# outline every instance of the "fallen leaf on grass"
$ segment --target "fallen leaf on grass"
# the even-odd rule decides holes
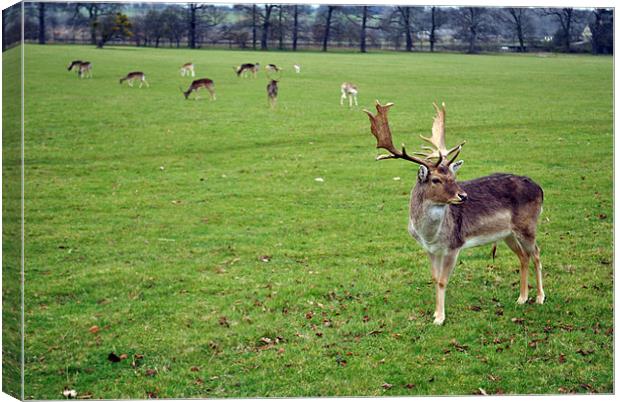
[[[91,399],[93,398],[93,394],[91,392],[87,392],[87,393],[80,394],[78,397],[78,399]]]
[[[148,391],[147,394],[148,399],[157,399],[158,397],[157,393],[153,391]]]
[[[479,395],[488,396],[487,392],[482,388],[478,388],[478,393]]]
[[[314,312],[312,311],[310,311],[305,314],[306,319],[312,319],[314,315]]]
[[[89,328],[89,332],[92,332],[90,333],[95,334],[99,332],[100,330],[99,326],[95,325],[94,325]]]
[[[500,381],[501,379],[501,377],[496,375],[490,374],[489,373],[488,378],[491,381]]]
[[[404,386],[408,389],[412,389],[416,386],[414,384],[410,383],[409,383]]]
[[[121,358],[118,356],[113,352],[111,352],[108,356],[108,360],[111,362],[116,363],[121,361]]]
[[[456,350],[460,352],[464,352],[467,351],[468,347],[469,346],[463,345],[461,345],[456,339],[452,339],[451,343],[450,343]]]
[[[189,369],[191,370],[189,371],[196,372],[200,371],[200,368],[195,366],[193,366]]]
[[[476,305],[471,305],[473,306],[469,306],[469,310],[474,311],[481,311],[482,309],[481,307]]]
[[[195,380],[194,383],[196,385],[203,385],[204,383],[205,382],[201,379],[199,378]]]
[[[128,355],[126,354],[122,354],[119,356],[120,360],[123,360],[128,358]]]
[[[592,385],[584,383],[580,384],[580,387],[590,392],[596,392],[593,387]]]
[[[270,261],[272,257],[268,255],[263,255],[259,257],[259,260],[263,262],[268,262]]]
[[[522,318],[513,318],[510,320],[514,323],[518,324],[522,324],[525,320]]]
[[[229,328],[230,326],[229,321],[228,323],[227,317],[223,316],[221,316],[218,321],[219,323],[219,325]]]
[[[388,383],[384,383],[383,385],[382,383],[382,388],[386,389],[387,390],[392,388],[393,386],[393,385]]]
[[[158,372],[154,369],[148,369],[145,371],[145,375],[151,377],[155,376],[157,373]]]
[[[558,393],[559,392],[564,394],[572,392],[571,391],[565,387],[559,387],[558,389]]]
[[[565,363],[566,359],[564,354],[561,353],[559,356],[558,360],[560,364],[561,364]]]
[[[363,322],[367,322],[370,321],[370,317],[367,315],[365,315],[362,320]]]
[[[594,353],[594,350],[587,350],[579,349],[575,352],[583,356],[586,356]]]

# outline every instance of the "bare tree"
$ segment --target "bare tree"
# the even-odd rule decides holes
[[[206,5],[199,5],[195,3],[189,3],[188,6],[189,15],[188,26],[188,47],[195,50],[196,46],[197,28],[199,16],[197,14],[199,10],[203,9]]]
[[[594,20],[588,25],[592,34],[591,40],[592,46],[592,54],[613,54],[613,10],[601,8],[598,8],[593,11]]]
[[[549,15],[555,17],[556,21],[559,23],[562,37],[560,38],[563,43],[564,50],[567,52],[571,52],[571,39],[573,32],[573,25],[578,22],[576,14],[574,8],[547,8],[542,11],[543,15]]]
[[[458,10],[456,14],[456,21],[460,30],[460,37],[468,42],[468,53],[472,54],[477,52],[476,44],[480,37],[488,28],[486,19],[487,15],[487,9],[480,7],[466,7]]]
[[[431,18],[430,19],[430,31],[429,35],[430,49],[431,52],[434,52],[437,38],[436,37],[436,32],[446,21],[444,13],[439,7],[431,7],[430,14]]]
[[[299,15],[298,9],[298,5],[294,5],[293,12],[294,15],[293,22],[292,47],[293,51],[296,51],[297,49],[298,33],[299,23],[298,19]]]
[[[257,9],[256,4],[252,4],[252,45],[254,50],[256,50],[257,38]]]
[[[182,19],[179,8],[176,6],[169,6],[162,12],[161,17],[161,22],[163,26],[164,35],[168,38],[171,48],[174,42],[179,49],[181,40],[185,31],[185,26]]]
[[[284,6],[280,6],[279,8],[278,19],[278,49],[283,50],[284,48],[284,33],[283,16]]]
[[[38,43],[41,44],[45,44],[46,42],[46,38],[45,31],[46,29],[45,25],[46,11],[45,4],[44,2],[40,2],[39,4],[38,2]]]
[[[80,14],[83,9],[88,13],[88,21],[90,26],[91,44],[96,45],[98,44],[97,37],[97,26],[99,23],[99,18],[104,15],[109,14],[118,9],[118,4],[92,3],[76,3],[75,8],[75,14]]]
[[[525,41],[526,35],[528,35],[531,29],[530,18],[530,9],[526,8],[499,8],[495,14],[498,20],[510,27],[511,30],[517,38],[519,45],[518,52],[526,52]]]
[[[271,14],[274,8],[279,6],[272,4],[264,4],[264,14],[262,15],[263,23],[261,39],[261,50],[268,50],[268,39],[269,31],[271,24]]]
[[[329,39],[333,12],[336,7],[337,6],[328,6],[327,13],[325,21],[325,25],[324,29],[323,40],[322,51],[325,52],[327,51],[327,47]]]
[[[413,50],[413,41],[412,22],[412,18],[411,7],[406,7],[396,6],[395,11],[398,15],[396,22],[401,26],[403,31],[405,35],[405,49],[409,52]]]

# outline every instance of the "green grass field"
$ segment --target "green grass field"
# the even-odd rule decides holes
[[[27,45],[25,51],[26,215],[26,398],[61,398],[65,386],[91,398],[454,395],[480,393],[528,394],[613,392],[613,355],[612,172],[613,120],[612,58],[581,56],[414,54],[393,53],[343,54],[213,51]],[[409,194],[418,167],[401,161],[374,162],[377,153],[363,109],[376,100],[396,102],[390,116],[395,142],[405,142],[411,151],[421,145],[417,135],[430,133],[434,100],[447,102],[447,144],[467,139],[459,178],[469,179],[501,171],[530,176],[545,189],[545,202],[538,233],[547,299],[545,305],[518,305],[518,260],[503,243],[494,262],[488,246],[463,251],[448,288],[445,326],[433,326],[434,294],[427,256],[407,232]],[[231,66],[254,61],[284,65],[278,108],[268,109],[264,70],[257,79],[237,79]],[[179,77],[178,67],[187,60],[195,62],[198,76],[215,80],[218,101],[184,100],[178,86],[187,87],[191,79]],[[359,108],[339,107],[339,86],[344,80],[359,84]],[[94,78],[80,80],[65,68],[73,58],[92,61]],[[119,86],[118,79],[131,70],[144,70],[151,88]],[[115,364],[107,360],[110,352],[129,357]],[[292,73],[294,62],[303,65],[300,76]]]

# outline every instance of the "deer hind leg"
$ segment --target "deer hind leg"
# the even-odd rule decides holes
[[[148,89],[149,85],[146,79],[144,77],[141,81],[141,86],[143,82],[145,84]]]
[[[539,304],[543,304],[545,299],[545,294],[543,289],[542,272],[542,266],[540,260],[540,251],[537,245],[534,245],[534,249],[532,254],[532,258],[534,262],[536,274],[537,291],[537,295],[536,302]]]
[[[357,94],[353,95],[353,99],[354,99],[355,106],[359,106],[358,105],[357,95],[355,95]]]
[[[505,242],[508,246],[517,256],[520,262],[520,294],[517,300],[517,304],[524,304],[528,298],[528,280],[529,262],[531,256],[526,246],[525,248],[523,242],[518,240],[516,236],[512,235],[505,239]]]
[[[434,316],[435,317],[434,322],[435,325],[442,325],[445,320],[445,300],[446,288],[451,274],[454,268],[458,254],[458,250],[453,250],[444,256],[438,257],[440,260],[439,266],[440,268],[438,278],[436,285],[436,308]]]
[[[209,91],[211,99],[214,101],[216,100],[216,96],[215,91],[211,88],[207,87],[208,92]]]

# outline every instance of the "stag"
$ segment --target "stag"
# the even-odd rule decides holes
[[[353,100],[356,106],[358,105],[357,94],[358,94],[358,90],[357,86],[349,82],[345,82],[341,84],[341,92],[340,105],[342,106],[345,99],[348,97],[349,101],[349,107],[352,107]]]
[[[411,193],[408,230],[427,253],[430,260],[431,272],[436,289],[436,305],[433,322],[439,326],[445,322],[445,297],[447,284],[461,250],[503,240],[517,256],[520,262],[520,293],[517,303],[522,304],[528,300],[528,275],[529,261],[533,261],[536,273],[537,291],[536,303],[543,304],[545,297],[542,280],[542,269],[539,249],[536,243],[537,220],[542,210],[543,189],[530,178],[511,174],[498,173],[468,181],[456,182],[456,173],[463,164],[463,160],[455,161],[465,142],[447,150],[445,143],[445,104],[440,108],[434,103],[436,113],[430,138],[419,136],[431,145],[422,148],[426,151],[409,155],[403,146],[400,151],[393,144],[387,114],[393,103],[382,105],[376,101],[377,115],[365,110],[370,119],[371,131],[377,141],[377,147],[387,150],[390,154],[378,156],[376,160],[401,159],[420,165],[416,183]]]
[[[68,71],[73,71],[71,70],[77,69],[77,73],[79,78],[83,78],[85,77],[92,78],[92,64],[88,61],[74,60],[76,61],[72,61],[68,67]]]
[[[242,77],[241,76],[245,77],[249,76],[250,72],[256,79],[260,64],[257,61],[255,64],[249,63],[245,63],[240,65],[236,67],[234,67],[236,73],[238,77]]]
[[[212,100],[216,100],[216,96],[214,86],[214,82],[210,79],[204,78],[202,79],[194,80],[189,87],[187,91],[184,91],[180,88],[186,99],[188,99],[189,95],[194,91],[196,91],[196,100],[199,99],[198,90],[202,88],[206,89],[209,93]]]
[[[268,100],[271,108],[274,108],[276,104],[277,100],[278,90],[278,81],[272,79],[267,86],[267,88]]]
[[[186,76],[187,74],[188,78],[191,74],[191,77],[195,77],[195,71],[193,63],[189,62],[191,63],[185,63],[182,67],[181,65],[180,72],[181,76]]]
[[[148,88],[149,86],[144,73],[139,71],[134,71],[136,72],[131,72],[129,73],[124,77],[119,80],[120,85],[121,84],[125,81],[127,81],[128,85],[132,87],[133,87],[133,81],[137,79],[140,83],[139,88],[141,88],[144,83]]]

